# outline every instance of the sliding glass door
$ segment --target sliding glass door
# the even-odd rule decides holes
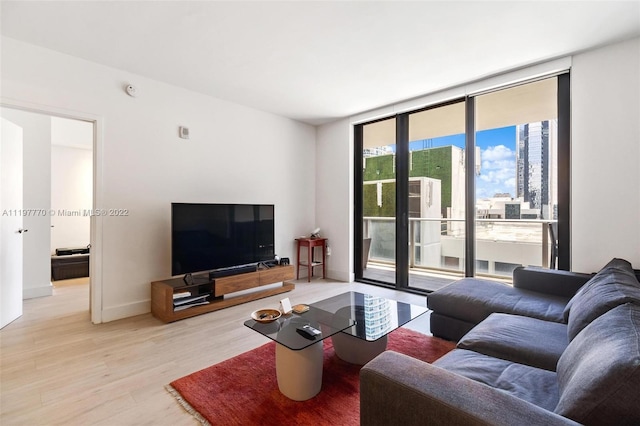
[[[409,129],[408,154],[409,181],[408,202],[408,232],[409,238],[408,287],[413,289],[432,290],[464,275],[465,239],[465,102],[459,101],[454,103],[411,113],[408,120]]]
[[[465,214],[465,171],[464,167],[465,125],[464,101],[457,102],[366,124],[356,127],[356,144],[358,148],[358,160],[356,166],[359,174],[356,192],[356,222],[361,233],[356,238],[356,278],[371,282],[426,291],[441,287],[464,274]]]
[[[361,238],[357,239],[361,246],[361,277],[383,283],[392,284],[396,282],[396,129],[396,118],[392,118],[367,124],[361,127],[361,147],[359,153],[361,175],[359,204],[361,209],[358,222],[361,226]],[[377,265],[372,268],[367,267],[371,263]]]
[[[463,276],[481,275],[510,278],[515,267],[521,265],[550,266],[552,254],[558,253],[557,266],[568,270],[568,211],[569,165],[568,98],[569,80],[566,74],[482,94],[354,126],[355,156],[355,279],[415,291],[432,291]]]

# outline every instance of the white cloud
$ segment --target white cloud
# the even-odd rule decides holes
[[[481,159],[482,163],[481,173],[477,180],[477,185],[476,192],[478,197],[491,197],[496,193],[509,193],[515,197],[516,156],[514,151],[503,145],[496,146],[490,146],[486,149],[481,151]]]
[[[515,188],[516,182],[516,180],[514,176],[513,178],[507,179],[504,183],[504,184],[513,188]]]
[[[503,145],[498,145],[496,146],[490,146],[485,150],[481,150],[481,157],[483,161],[494,161],[507,160],[511,158],[515,159],[515,152],[509,148]]]

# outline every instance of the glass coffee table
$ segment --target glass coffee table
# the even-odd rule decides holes
[[[348,318],[336,317],[332,314],[309,304],[309,309],[306,313],[283,315],[271,323],[261,323],[252,319],[245,321],[245,325],[276,342],[276,371],[278,386],[281,392],[291,400],[302,401],[312,398],[319,393],[322,383],[323,347],[322,341],[352,326],[354,322]],[[312,338],[304,336],[297,328],[309,325],[320,331],[321,334]]]
[[[372,295],[355,292],[348,292],[315,303],[312,305],[331,314],[335,318],[345,318],[352,321],[353,325],[332,336],[333,345],[337,356],[345,361],[355,364],[364,365],[387,348],[387,335],[393,331],[427,312],[427,308]]]
[[[347,292],[309,305],[309,309],[306,313],[285,315],[270,323],[261,323],[252,319],[245,321],[245,325],[276,342],[276,372],[279,389],[288,398],[299,401],[310,399],[319,393],[322,384],[323,340],[331,336],[337,356],[348,362],[363,365],[385,350],[389,333],[428,311],[427,308],[366,294],[355,292]],[[308,324],[322,332],[314,338],[305,337],[297,328]]]

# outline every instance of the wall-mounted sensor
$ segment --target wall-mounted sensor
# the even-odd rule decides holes
[[[137,97],[138,95],[138,91],[136,87],[130,84],[125,87],[126,93],[132,97]]]
[[[179,129],[179,137],[185,139],[189,139],[189,129],[186,127],[180,126]]]

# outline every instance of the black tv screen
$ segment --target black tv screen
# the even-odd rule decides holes
[[[251,264],[274,259],[275,255],[274,240],[274,205],[227,204],[172,203],[171,225],[172,263],[172,275],[200,272]]]

